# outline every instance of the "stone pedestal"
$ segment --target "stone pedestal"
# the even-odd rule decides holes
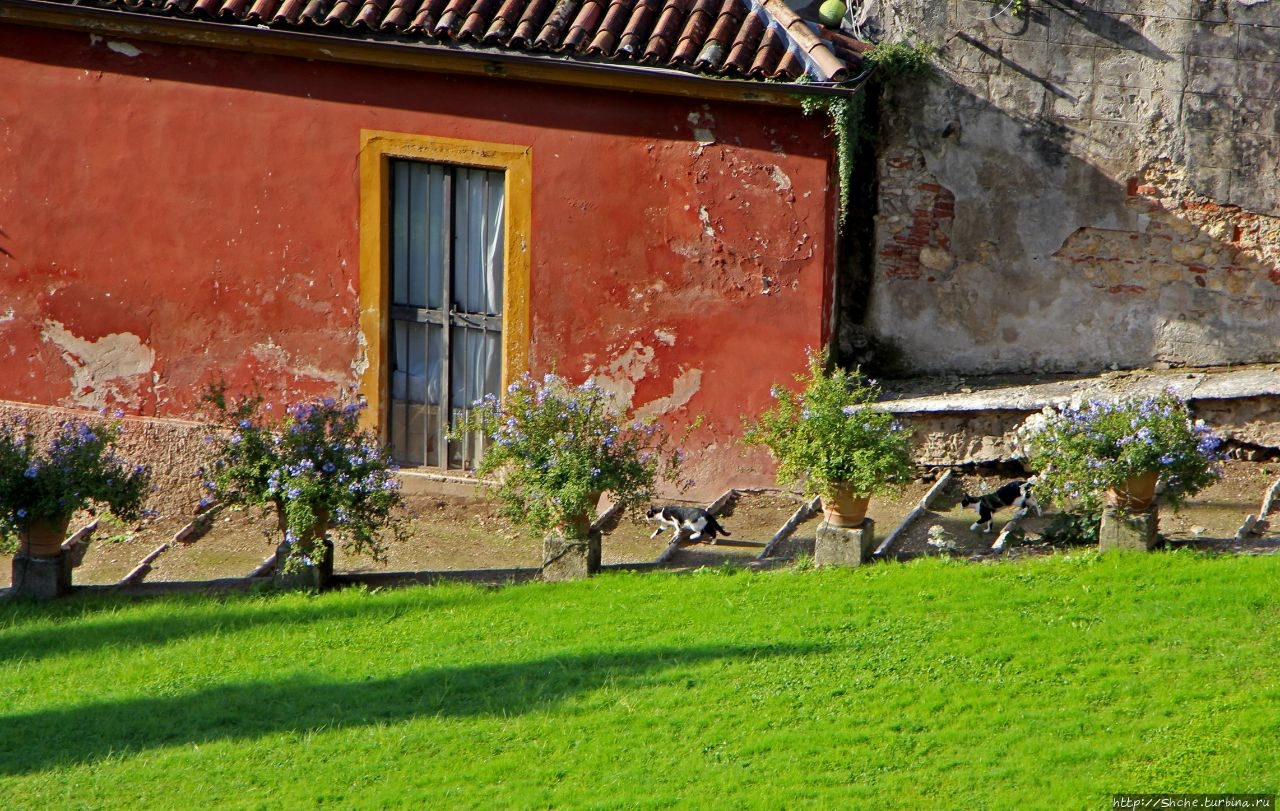
[[[817,531],[814,556],[814,563],[818,566],[839,566],[856,567],[869,560],[875,548],[874,537],[874,521],[870,518],[865,518],[859,527],[836,527],[823,520]]]
[[[549,581],[560,581],[586,578],[599,572],[601,565],[601,535],[599,531],[588,531],[585,538],[572,533],[566,534],[562,529],[553,529],[544,536],[544,558],[541,573],[542,579]]]
[[[1155,504],[1143,510],[1131,510],[1109,505],[1103,508],[1099,530],[1099,550],[1122,549],[1141,551],[1149,551],[1157,546],[1158,508]]]
[[[12,560],[12,586],[11,595],[16,598],[45,599],[52,599],[64,596],[72,591],[72,563],[68,554],[63,552],[53,557],[44,557],[36,558],[20,552]]]
[[[290,546],[286,541],[277,547],[276,567],[273,577],[273,586],[284,589],[318,591],[326,587],[333,576],[334,554],[334,544],[326,538],[316,544],[310,564],[296,560],[290,561],[288,557]]]

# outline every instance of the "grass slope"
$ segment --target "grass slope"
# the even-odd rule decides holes
[[[1280,681],[1275,666],[1280,650],[1280,557],[1208,557],[1174,554],[1084,554],[981,567],[938,561],[804,572],[608,575],[575,584],[536,584],[493,590],[454,585],[370,593],[354,590],[317,596],[279,594],[146,600],[76,599],[54,605],[0,604],[0,808],[286,808],[309,807],[1100,808],[1121,791],[1276,792],[1280,785]]]

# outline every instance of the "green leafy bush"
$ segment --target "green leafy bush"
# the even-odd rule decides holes
[[[899,424],[891,413],[874,407],[880,393],[874,383],[863,378],[859,372],[837,369],[827,372],[828,353],[809,351],[807,372],[796,376],[799,393],[777,384],[770,390],[776,404],[748,425],[742,441],[749,446],[765,446],[778,462],[777,479],[783,486],[800,486],[806,493],[832,499],[838,484],[848,483],[856,494],[870,495],[894,491],[911,479],[915,470],[911,450],[910,431]]]
[[[375,437],[359,428],[360,404],[341,405],[332,399],[290,407],[281,420],[263,414],[262,398],[242,398],[230,403],[222,387],[213,387],[204,398],[216,409],[221,432],[209,439],[218,446],[211,467],[201,472],[211,496],[222,501],[274,507],[292,555],[310,556],[311,533],[316,526],[335,529],[348,552],[368,554],[376,560],[385,559],[385,533],[398,537],[401,530],[393,512],[401,501],[395,465],[386,449]]]
[[[680,460],[679,451],[667,452],[667,437],[658,424],[625,418],[611,396],[590,379],[576,386],[556,374],[548,374],[540,381],[527,374],[510,385],[503,399],[489,394],[454,430],[454,437],[477,431],[489,440],[476,471],[479,476],[497,476],[493,489],[503,503],[503,515],[542,532],[594,512],[599,495],[606,492],[624,508],[652,499],[658,481],[674,477]]]
[[[1097,509],[1080,509],[1076,508],[1055,513],[1044,530],[1043,535],[1045,541],[1055,546],[1064,546],[1083,545],[1096,546],[1099,542],[1101,512]]]
[[[864,54],[864,59],[879,72],[882,80],[887,81],[895,79],[928,78],[936,73],[932,62],[937,49],[929,43],[913,44],[903,41],[877,43]]]

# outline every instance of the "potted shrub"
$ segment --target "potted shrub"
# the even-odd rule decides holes
[[[659,479],[673,477],[678,465],[678,453],[666,453],[666,437],[658,425],[624,417],[609,395],[591,379],[577,386],[552,373],[539,381],[527,374],[510,385],[503,398],[487,395],[454,430],[454,438],[476,431],[488,439],[476,471],[500,501],[503,515],[544,535],[544,576],[551,579],[592,574],[600,567],[600,536],[590,530],[601,496],[607,492],[621,510],[652,499]]]
[[[1131,398],[1114,403],[1093,399],[1083,404],[1048,407],[1028,420],[1018,431],[1017,445],[1030,466],[1039,473],[1038,490],[1061,505],[1075,505],[1083,511],[1098,510],[1104,503],[1127,510],[1146,510],[1152,503],[1158,489],[1161,501],[1177,508],[1184,500],[1215,481],[1220,474],[1221,441],[1203,421],[1194,419],[1185,402],[1168,391],[1155,397]]]
[[[0,534],[18,537],[18,547],[14,562],[14,591],[35,596],[57,596],[70,586],[70,571],[60,562],[61,546],[74,513],[81,510],[105,510],[127,521],[141,516],[150,485],[150,469],[126,461],[115,448],[121,432],[118,421],[91,423],[74,417],[61,421],[48,441],[43,441],[21,420],[10,420],[0,425]],[[34,575],[36,570],[50,569],[48,575]]]
[[[868,501],[873,495],[896,491],[914,476],[914,469],[909,430],[899,424],[892,413],[875,408],[880,391],[857,371],[829,368],[827,352],[808,352],[808,370],[794,378],[801,388],[797,392],[776,384],[770,391],[776,403],[756,420],[749,422],[742,441],[749,446],[766,446],[777,462],[777,478],[780,486],[799,487],[807,496],[820,496],[828,525],[839,527],[857,527],[863,522]]]
[[[360,403],[341,404],[331,399],[289,407],[283,418],[270,418],[260,396],[229,402],[222,386],[214,386],[204,399],[217,410],[219,433],[209,439],[217,445],[211,466],[201,472],[213,499],[274,509],[282,539],[277,549],[275,581],[279,586],[321,588],[332,574],[334,543],[328,536],[333,529],[346,551],[385,560],[385,537],[399,538],[403,531],[393,511],[402,502],[395,466],[387,450],[375,437],[359,428]]]

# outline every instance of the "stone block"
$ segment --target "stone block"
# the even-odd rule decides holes
[[[1104,506],[1099,529],[1099,550],[1122,549],[1141,551],[1149,551],[1157,545],[1158,507],[1153,505],[1145,510],[1128,510],[1112,506]]]
[[[567,537],[561,530],[553,529],[544,536],[544,557],[541,573],[542,580],[555,581],[583,579],[599,572],[601,565],[601,535],[599,531],[591,530],[586,538]]]
[[[43,599],[52,599],[64,596],[70,593],[72,588],[72,567],[68,554],[64,552],[52,558],[34,558],[22,553],[15,555],[12,562],[12,585],[11,596],[15,598]]]
[[[297,560],[286,563],[290,548],[287,543],[281,543],[277,548],[277,563],[272,583],[279,589],[318,591],[326,588],[333,576],[334,560],[334,544],[327,539],[323,539],[312,556],[313,560],[305,563]]]
[[[859,527],[853,528],[835,527],[824,521],[818,527],[815,545],[814,560],[816,566],[839,566],[856,567],[869,560],[875,548],[874,533],[874,521],[868,516]]]

